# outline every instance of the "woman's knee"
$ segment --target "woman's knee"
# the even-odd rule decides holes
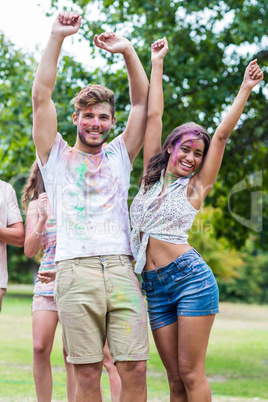
[[[33,343],[33,352],[35,356],[41,356],[46,357],[46,356],[50,357],[51,352],[51,348],[45,341],[41,340],[34,340]]]
[[[167,371],[167,373],[170,389],[173,394],[181,394],[185,392],[185,389],[184,384],[180,375],[179,369],[175,370]]]
[[[206,378],[205,371],[205,367],[203,371],[199,368],[191,367],[191,365],[187,364],[183,363],[185,364],[181,364],[179,368],[180,376],[182,380],[185,387],[185,388],[189,389],[189,390],[194,388],[196,384],[204,380],[202,379]]]

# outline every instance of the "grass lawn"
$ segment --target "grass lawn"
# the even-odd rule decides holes
[[[257,401],[268,400],[268,306],[262,306],[221,303],[220,307],[221,313],[217,317],[212,332],[208,350],[206,367],[213,394],[213,402],[228,402]],[[4,298],[0,322],[0,401],[36,401],[32,370],[31,307],[31,297],[22,297],[32,291],[32,287],[9,287],[9,293]],[[169,401],[168,386],[165,373],[151,337],[150,350],[151,359],[148,363],[147,383],[148,387],[148,401],[154,402],[161,401]],[[53,401],[66,401],[65,375],[62,351],[61,330],[58,326],[52,355],[53,377],[54,386],[53,391]],[[104,369],[102,380],[105,401],[110,401],[108,376]],[[20,293],[20,297],[12,295],[12,292]]]

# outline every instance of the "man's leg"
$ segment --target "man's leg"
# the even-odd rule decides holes
[[[74,364],[74,368],[76,377],[76,402],[86,402],[91,401],[98,402],[102,402],[101,392],[100,385],[100,381],[102,370],[103,362],[97,362],[99,363],[83,364]]]
[[[1,311],[2,301],[4,296],[6,292],[6,288],[0,288],[0,313]]]
[[[133,266],[128,256],[105,256],[105,260],[103,263],[103,270],[106,284],[109,291],[109,310],[107,314],[107,338],[111,354],[116,363],[116,367],[120,376],[122,385],[121,392],[120,401],[146,401],[147,392],[146,389],[146,360],[149,359],[149,347],[147,317],[146,310],[139,283],[136,276],[133,271]]]
[[[116,366],[122,382],[120,401],[123,402],[130,402],[134,401],[141,402],[145,402],[147,399],[146,374],[146,361],[127,361],[123,362],[117,362]]]
[[[57,263],[57,270],[55,290],[54,292],[63,333],[64,343],[68,356],[68,361],[73,364],[75,373],[76,385],[76,401],[101,401],[100,382],[103,363],[103,348],[106,332],[106,296],[102,273],[102,269],[99,257],[90,257],[63,261]]]

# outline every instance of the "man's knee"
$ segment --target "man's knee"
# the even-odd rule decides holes
[[[100,363],[84,364],[75,364],[74,367],[76,378],[76,380],[80,387],[84,389],[93,388],[98,388],[100,383],[100,379],[102,371],[102,362],[98,362]]]
[[[146,361],[132,361],[130,362],[117,362],[116,366],[117,368],[122,381],[126,381],[137,382],[141,383],[145,381],[146,381]]]

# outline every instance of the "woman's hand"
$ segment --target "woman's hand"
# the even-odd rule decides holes
[[[54,270],[50,270],[46,271],[42,271],[38,273],[38,279],[43,283],[49,283],[55,280],[56,276],[56,271]]]
[[[38,202],[38,212],[39,220],[45,222],[47,219],[49,214],[48,209],[48,204],[49,202],[48,197],[46,193],[42,193],[39,195]]]
[[[263,78],[263,73],[257,63],[257,59],[251,61],[247,67],[244,75],[242,86],[245,86],[251,89],[253,89]]]

